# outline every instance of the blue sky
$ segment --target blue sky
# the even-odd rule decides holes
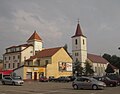
[[[31,36],[35,29],[37,32],[43,40],[44,47],[47,48],[62,46],[66,44],[68,45],[68,49],[70,53],[72,50],[71,36],[73,36],[75,32],[77,24],[77,20],[79,17],[81,27],[84,35],[87,36],[88,52],[100,55],[101,54],[107,53],[112,55],[116,54],[116,55],[120,56],[120,51],[117,49],[120,45],[120,10],[119,12],[120,6],[120,0],[0,0],[0,56],[1,58],[3,53],[4,54],[6,48],[10,46],[26,43],[27,39]]]

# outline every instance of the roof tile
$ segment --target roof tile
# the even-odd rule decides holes
[[[98,55],[91,54],[87,54],[87,58],[93,62],[96,63],[101,63],[105,64],[109,62],[108,61],[102,57]]]

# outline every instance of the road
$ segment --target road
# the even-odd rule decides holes
[[[74,90],[71,85],[73,83],[64,83],[48,82],[40,82],[28,81],[26,82],[25,82],[23,86],[18,86],[6,85],[2,85],[0,82],[0,94],[114,94],[112,93],[117,94],[119,94],[120,92],[120,86],[114,87],[107,87],[103,90]]]

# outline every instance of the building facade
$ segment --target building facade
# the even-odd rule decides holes
[[[38,80],[40,76],[44,76],[48,77],[52,76],[56,77],[63,76],[68,76],[72,75],[72,59],[71,57],[66,50],[62,47],[58,47],[46,49],[44,48],[43,50],[43,44],[42,40],[39,35],[38,35],[36,31],[35,31],[29,39],[28,39],[26,44],[18,45],[19,46],[14,46],[6,48],[6,52],[5,53],[3,56],[4,60],[4,70],[12,70],[14,71],[14,75],[18,75],[22,77],[25,80]]]
[[[94,75],[105,75],[105,70],[107,66],[108,63],[109,62],[102,57],[97,55],[92,54],[88,54],[87,49],[87,38],[82,32],[79,22],[78,22],[75,34],[76,35],[72,36],[72,52],[73,62],[77,62],[77,61],[81,62],[81,65],[84,69],[85,65],[85,62],[89,62],[92,66],[93,72],[94,70]]]
[[[14,70],[14,73],[19,74],[24,80],[32,79],[36,80],[40,78],[38,77],[45,76],[48,78],[51,77],[51,76],[56,78],[60,76],[68,76],[72,75],[72,59],[69,55],[65,50],[63,47],[58,47],[56,48],[52,48],[46,49],[39,51],[36,55],[31,57],[24,62],[26,62],[24,66],[21,67]],[[21,74],[18,73],[23,73]]]

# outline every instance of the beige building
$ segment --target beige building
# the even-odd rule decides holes
[[[68,76],[72,75],[72,59],[66,50],[62,47],[51,48],[47,49],[43,49],[42,46],[42,40],[39,35],[35,31],[29,39],[28,39],[26,44],[22,44],[17,46],[14,46],[6,48],[6,51],[4,55],[3,54],[4,62],[4,70],[14,70],[14,74],[17,75],[21,76],[24,80],[32,79],[36,80],[40,77],[38,76],[48,76],[46,77],[52,76],[56,77],[63,76]]]
[[[3,54],[4,64],[4,70],[8,70],[17,68],[23,65],[24,65],[26,59],[30,58],[31,56],[35,55],[35,52],[41,50],[42,48],[42,40],[36,32],[37,31],[35,31],[32,36],[28,39],[26,44],[22,44],[17,46],[13,46],[6,48],[6,51],[4,55]]]
[[[33,56],[26,60],[25,65],[14,70],[14,73],[18,74],[26,80],[28,79],[32,79],[36,80],[41,76],[45,76],[47,77],[54,76],[55,78],[61,76],[68,76],[72,75],[72,59],[68,53],[67,53],[63,47],[56,47],[58,48],[53,48],[41,50],[42,51],[37,52],[35,56]]]
[[[87,37],[85,36],[84,35],[82,32],[79,22],[77,25],[76,31],[74,36],[72,36],[72,52],[73,62],[80,61],[78,62],[82,62],[82,64],[81,64],[84,69],[85,65],[86,60],[87,61],[91,64],[94,71],[95,72],[94,75],[103,75],[105,74],[105,70],[107,66],[108,63],[109,62],[102,57],[97,55],[92,54],[88,54],[87,49]]]

